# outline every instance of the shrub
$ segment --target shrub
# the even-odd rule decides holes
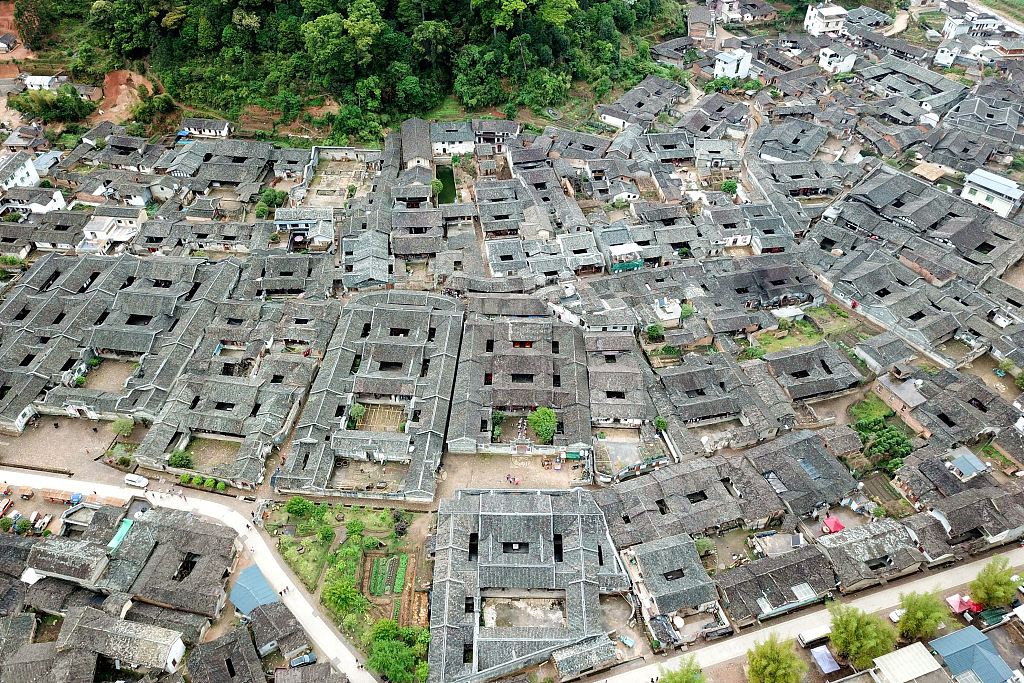
[[[314,503],[300,496],[292,496],[287,502],[285,506],[285,511],[290,515],[298,517],[306,517],[312,514],[315,507]]]
[[[667,430],[668,424],[666,419],[661,416],[657,416],[654,421],[654,424],[657,430],[663,432]]]
[[[188,473],[185,473],[180,476],[180,480],[179,480],[181,484],[186,485],[190,483],[191,477]]]
[[[15,532],[20,535],[24,535],[30,530],[32,525],[30,520],[28,518],[22,517],[15,523],[14,528]]]
[[[75,379],[74,383],[75,387],[81,388],[85,386],[87,380],[85,376],[80,376]]]
[[[750,360],[763,358],[766,352],[763,348],[759,347],[750,346],[741,351],[738,357],[741,360]]]
[[[206,478],[204,482],[205,489],[206,488],[212,489],[216,485],[216,480],[212,478]]]
[[[4,517],[0,519],[0,530],[5,532],[9,532],[13,526],[14,522],[10,517]]]
[[[193,467],[194,463],[192,454],[182,449],[179,449],[172,452],[169,458],[168,463],[171,467],[188,469]]]
[[[216,485],[216,490],[222,492],[226,490],[226,483],[222,481],[218,481]]]
[[[116,461],[117,465],[124,468],[129,467],[131,463],[131,459],[128,455],[123,455],[118,457]]]
[[[191,481],[192,485],[197,486],[202,486],[205,480],[203,476],[197,475],[192,477]]]
[[[728,194],[735,194],[738,188],[738,184],[736,180],[730,179],[722,182],[721,187],[721,191]]]
[[[694,307],[691,304],[687,303],[680,306],[680,320],[685,320],[694,315],[695,311]]]
[[[648,340],[651,342],[659,342],[664,340],[664,328],[658,324],[652,324],[646,328],[645,332]]]
[[[134,429],[135,425],[134,419],[130,417],[119,417],[114,420],[111,425],[111,429],[116,436],[121,437],[126,437],[130,435]]]

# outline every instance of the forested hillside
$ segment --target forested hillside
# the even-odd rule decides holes
[[[66,57],[75,77],[102,77],[103,70],[119,63],[144,65],[176,100],[234,118],[250,103],[281,112],[284,122],[299,116],[310,99],[330,94],[342,107],[328,119],[334,137],[373,138],[401,116],[429,111],[453,93],[466,108],[527,106],[536,110],[563,102],[573,81],[587,82],[600,97],[616,87],[628,87],[648,73],[665,70],[651,62],[646,36],[656,27],[670,32],[684,20],[675,0],[331,0],[94,0],[17,0],[15,18],[28,46]]]

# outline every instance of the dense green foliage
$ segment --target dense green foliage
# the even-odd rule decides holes
[[[948,615],[948,607],[939,595],[932,593],[918,593],[912,592],[900,595],[900,604],[904,612],[898,622],[897,627],[902,637],[909,639],[929,639],[934,637],[943,621]]]
[[[526,106],[538,109],[564,102],[572,81],[591,83],[600,97],[615,86],[629,87],[650,73],[681,78],[681,72],[654,64],[646,41],[638,39],[623,41],[623,34],[648,33],[654,20],[671,31],[683,18],[673,0],[380,0],[152,0],[16,0],[18,26],[28,45],[37,48],[67,39],[62,26],[82,27],[72,51],[78,69],[101,56],[136,65],[143,61],[155,70],[171,97],[196,107],[237,119],[246,105],[257,105],[281,112],[284,123],[295,119],[309,100],[330,93],[340,110],[323,115],[336,137],[374,138],[405,115],[431,110],[453,92],[467,108]]]
[[[865,455],[874,463],[878,464],[891,474],[903,465],[903,459],[913,451],[912,443],[905,433],[895,426],[886,423],[886,418],[880,417],[858,419],[853,425],[854,430],[858,433],[865,448]]]
[[[773,634],[763,641],[757,643],[748,653],[748,680],[752,683],[800,683],[807,669],[807,665],[796,653],[791,642],[782,642]]]
[[[1017,582],[1012,579],[1014,572],[1005,557],[996,557],[985,565],[970,585],[970,595],[971,599],[987,608],[1009,605],[1015,596]]]
[[[830,638],[838,653],[855,667],[862,670],[870,667],[874,658],[893,651],[896,643],[896,634],[894,629],[880,617],[855,608],[834,603],[829,609],[832,623]]]
[[[678,668],[671,670],[663,670],[660,677],[661,683],[702,683],[706,680],[700,667],[692,655],[683,659]]]
[[[31,119],[41,119],[44,123],[61,122],[72,122],[82,120],[94,111],[96,107],[95,103],[82,99],[70,84],[65,84],[55,91],[47,90],[30,90],[18,95],[13,95],[7,98],[11,107],[21,112]]]
[[[425,681],[428,673],[426,659],[429,643],[429,630],[413,627],[401,627],[392,619],[383,619],[374,623],[363,639],[369,653],[367,664],[369,668],[381,674],[394,683],[409,683]]]
[[[540,406],[530,413],[527,418],[527,422],[541,444],[550,444],[557,429],[558,421],[556,413],[550,408],[544,406]]]

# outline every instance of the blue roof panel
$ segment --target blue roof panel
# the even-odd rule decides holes
[[[241,614],[249,615],[257,606],[279,602],[279,597],[269,584],[257,566],[250,566],[240,572],[235,584],[230,593],[230,599],[232,603]]]

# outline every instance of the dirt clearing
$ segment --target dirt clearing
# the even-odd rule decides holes
[[[138,93],[138,85],[144,85],[151,94],[155,92],[153,84],[146,78],[140,74],[127,70],[116,70],[108,73],[104,79],[103,90],[103,98],[99,105],[97,110],[89,120],[94,124],[103,121],[119,123],[130,118],[131,110],[140,100]]]

